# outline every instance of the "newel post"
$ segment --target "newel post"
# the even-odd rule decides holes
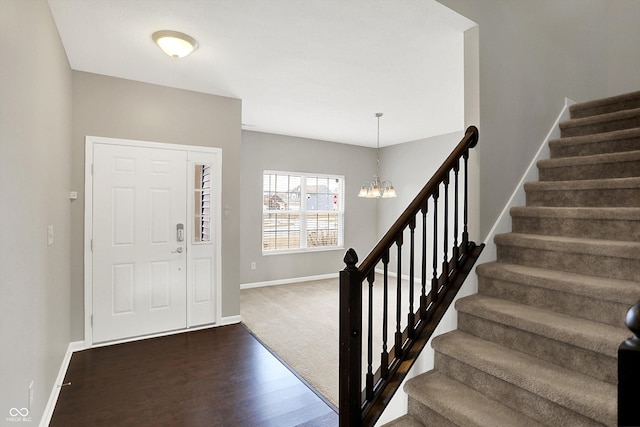
[[[633,336],[622,343],[619,348],[618,353],[618,426],[636,426],[640,425],[640,411],[638,408],[638,403],[640,399],[640,301],[630,308],[626,316],[626,324],[633,334]]]
[[[343,258],[346,266],[340,273],[340,299],[339,359],[339,426],[344,427],[357,427],[362,425],[361,416],[362,364],[361,356],[362,348],[361,332],[362,328],[362,278],[356,265],[358,258],[354,249],[349,248]]]

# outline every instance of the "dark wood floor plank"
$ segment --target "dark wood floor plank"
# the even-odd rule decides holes
[[[73,354],[65,379],[71,385],[63,387],[51,420],[50,426],[204,426],[337,426],[337,414],[275,357],[240,324],[221,327],[81,351]]]

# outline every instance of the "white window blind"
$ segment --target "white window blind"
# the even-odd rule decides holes
[[[318,174],[269,171],[264,171],[263,182],[262,250],[264,254],[275,253],[334,249],[343,247],[344,223],[344,177]]]

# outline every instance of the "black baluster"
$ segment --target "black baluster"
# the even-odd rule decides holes
[[[422,320],[426,320],[427,314],[427,299],[426,292],[427,270],[427,224],[428,202],[428,198],[421,209],[422,215],[422,247],[421,270],[421,286],[422,290],[420,300],[420,317]]]
[[[454,269],[458,270],[457,269],[459,265],[459,249],[458,245],[459,221],[459,196],[458,192],[459,188],[459,159],[457,159],[454,166],[455,183],[454,202],[454,242],[453,249]]]
[[[466,255],[468,248],[469,237],[468,232],[468,165],[469,149],[465,150],[463,155],[464,163],[464,207],[463,218],[464,224],[462,240],[462,255]]]
[[[366,398],[369,402],[373,397],[373,383],[374,377],[372,364],[373,362],[373,287],[375,279],[375,270],[374,268],[367,277],[369,286],[368,289],[368,330],[367,361],[366,388]]]
[[[438,279],[437,275],[438,261],[437,257],[438,239],[438,212],[437,208],[438,206],[438,202],[439,188],[436,188],[433,195],[434,204],[433,225],[433,274],[431,288],[431,301],[432,303],[438,300]]]
[[[449,282],[449,273],[448,250],[448,230],[449,226],[448,221],[449,199],[448,195],[449,177],[449,172],[448,172],[443,181],[444,187],[444,223],[443,227],[444,229],[443,246],[444,252],[443,256],[442,273],[443,278],[444,282],[444,286],[447,286]]]
[[[409,290],[409,303],[408,324],[407,328],[409,338],[413,338],[415,330],[414,296],[414,263],[415,251],[414,238],[416,223],[414,215],[411,220],[409,225],[410,231],[410,256],[409,261],[410,265]]]
[[[388,341],[388,274],[389,250],[387,249],[382,259],[384,267],[383,288],[383,310],[382,341],[381,368],[381,376],[383,379],[387,379],[389,372],[389,356],[387,343]]]
[[[397,291],[396,314],[395,350],[395,357],[397,358],[402,355],[402,345],[403,343],[401,325],[401,316],[402,312],[401,305],[402,288],[401,284],[402,278],[402,251],[403,237],[402,233],[396,238],[397,252]]]

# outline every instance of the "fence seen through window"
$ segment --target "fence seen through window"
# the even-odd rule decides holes
[[[285,252],[338,248],[342,247],[343,237],[344,197],[344,177],[314,174],[286,172],[264,171],[263,179],[262,249],[264,253]]]

